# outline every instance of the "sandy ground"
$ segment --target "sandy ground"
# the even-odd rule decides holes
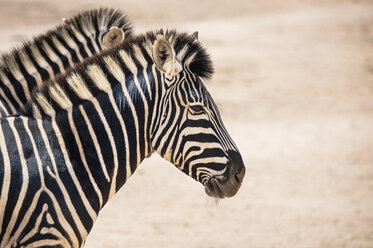
[[[131,179],[103,210],[86,243],[86,247],[180,247],[184,248],[269,247],[327,247],[373,247],[373,1],[318,0],[308,1],[247,1],[196,1],[82,1],[0,1],[0,50],[5,51],[16,44],[60,22],[61,18],[70,16],[81,10],[99,6],[119,7],[128,14],[138,32],[161,27],[176,28],[183,31],[199,31],[201,40],[209,50],[215,64],[216,74],[207,86],[220,107],[226,125],[241,151],[247,170],[242,189],[235,197],[219,201],[218,206],[206,196],[202,186],[182,173],[156,155],[145,161]]]

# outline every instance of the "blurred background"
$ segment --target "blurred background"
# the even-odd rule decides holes
[[[209,49],[216,71],[212,80],[205,83],[220,108],[224,122],[240,149],[246,166],[246,175],[242,188],[234,198],[221,200],[216,204],[206,196],[202,186],[156,155],[145,161],[130,180],[102,211],[86,243],[86,247],[137,247],[225,248],[230,247],[311,247],[373,247],[373,1],[347,0],[225,1],[221,0],[135,1],[72,1],[28,1],[0,0],[0,51],[5,52],[22,41],[47,30],[80,11],[103,6],[118,8],[127,13],[137,33],[159,28],[175,28],[181,31],[199,31],[200,41]]]

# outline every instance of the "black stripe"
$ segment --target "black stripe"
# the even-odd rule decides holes
[[[20,209],[17,215],[17,220],[14,227],[18,227],[24,219],[26,212],[28,211],[37,191],[39,190],[41,186],[40,175],[38,171],[38,167],[34,151],[32,145],[31,140],[27,133],[21,118],[15,118],[14,123],[15,128],[20,136],[22,149],[23,150],[24,158],[26,159],[28,174],[29,183],[28,184],[27,192],[25,192],[25,197]],[[14,236],[16,229],[14,229],[10,236]]]
[[[87,46],[91,52],[93,54],[97,53],[96,52],[93,45],[91,40],[84,32],[81,25],[77,25],[75,26],[80,33],[81,35],[82,33],[82,35],[86,41]]]
[[[5,71],[5,73],[12,85],[14,89],[15,94],[16,94],[21,102],[26,102],[26,98],[23,91],[22,84],[17,80],[16,79],[11,72],[7,71]],[[12,102],[14,107],[17,109],[21,108],[20,107],[13,96],[5,85],[1,85],[4,87],[2,87],[8,98]],[[5,91],[7,90],[8,92]]]
[[[103,194],[105,189],[108,188],[108,184],[102,171],[100,162],[94,146],[94,144],[89,132],[87,124],[84,120],[84,118],[79,109],[76,106],[73,110],[73,119],[76,129],[80,131],[78,133],[80,141],[83,147],[85,157],[90,169],[92,176],[95,180],[99,189]],[[95,205],[93,205],[95,210]]]
[[[109,82],[114,82],[115,86],[113,88],[113,96],[119,109],[121,113],[121,117],[125,122],[126,130],[129,143],[129,154],[128,154],[131,167],[131,175],[135,171],[137,162],[137,150],[136,145],[137,147],[136,129],[134,121],[134,117],[131,110],[129,105],[125,97],[121,83],[114,77],[109,73],[107,75]],[[125,166],[124,168],[119,167],[118,174],[119,179],[121,175],[125,179],[127,174]],[[118,181],[118,185],[119,183],[122,181]]]
[[[58,114],[58,118],[61,120],[65,118],[66,122],[61,121],[57,122],[62,134],[63,139],[67,148],[69,158],[73,167],[74,171],[87,198],[96,213],[98,213],[100,209],[99,201],[98,197],[95,193],[93,186],[89,178],[88,173],[85,169],[77,143],[74,137],[71,127],[68,123],[68,118],[67,113],[68,112],[64,111]],[[82,211],[82,215],[78,214],[83,217],[83,222],[86,228],[87,228],[93,225],[93,223],[90,218],[87,212]]]
[[[18,201],[18,199],[21,189],[23,179],[21,161],[19,152],[16,143],[15,137],[10,127],[8,120],[1,120],[1,127],[4,134],[5,143],[6,145],[10,162],[11,175],[10,176],[10,182],[8,194],[7,196],[1,196],[2,200],[7,199],[7,202],[5,208],[4,214],[2,217],[3,219],[2,230],[0,234],[0,237],[3,237],[6,231],[6,229],[11,219],[12,214],[15,207]]]
[[[8,113],[12,113],[11,109],[8,103],[3,96],[0,95],[0,100],[2,103],[4,107],[7,111]],[[4,112],[2,108],[1,111],[2,116],[5,116],[6,115],[5,110]],[[1,81],[0,80],[0,86],[4,91],[4,89],[1,85],[2,85]],[[5,92],[4,93],[5,95]]]
[[[65,70],[70,67],[70,65],[67,57],[65,56],[58,50],[53,41],[51,38],[52,37],[46,37],[46,39],[45,40],[53,51],[59,58],[63,65]]]
[[[85,51],[85,47],[83,43],[80,42],[77,38],[75,34],[71,29],[67,29],[67,31],[77,46],[79,50],[80,54],[83,58],[87,58],[88,56],[87,52]]]
[[[41,67],[37,62],[29,46],[25,47],[25,51],[28,56],[30,59],[33,65],[34,66],[41,77],[43,81],[49,80],[50,76],[47,70]],[[36,46],[35,49],[38,49],[38,52],[41,53],[41,52]],[[31,92],[31,89],[30,90]]]
[[[47,62],[51,67],[53,71],[54,75],[56,75],[60,73],[60,69],[58,65],[59,64],[57,64],[51,60],[44,50],[44,48],[42,46],[42,42],[40,41],[41,42],[36,42],[36,45],[38,49],[40,52],[40,53]]]
[[[79,60],[76,54],[76,51],[68,45],[67,41],[61,36],[57,36],[57,38],[60,42],[62,45],[63,46],[66,48],[70,55],[72,60],[72,63],[76,63],[80,61]],[[68,38],[67,36],[66,38]],[[71,64],[70,66],[72,66]]]
[[[78,215],[83,214],[80,218],[83,224],[84,222],[83,217],[85,216],[82,211],[85,209],[76,187],[69,173],[56,135],[51,124],[50,120],[47,118],[43,120],[43,128],[46,132],[47,137],[49,141],[50,147],[53,153],[54,158],[57,165],[58,173],[57,175],[60,179],[64,185],[75,209],[77,210]],[[46,167],[52,165],[50,164],[43,163],[46,185],[53,193],[56,197],[58,201],[62,211],[65,217],[72,227],[72,228],[77,235],[79,242],[82,242],[82,238],[78,233],[78,229],[71,215],[71,210],[67,206],[61,191],[62,190],[58,185],[53,177],[47,173]],[[46,147],[42,148],[46,151]]]
[[[21,72],[23,77],[27,84],[28,90],[29,88],[29,94],[36,85],[36,81],[34,77],[30,74],[27,71],[18,53],[16,56],[15,54],[15,59],[19,67],[20,71]],[[25,101],[22,100],[22,102],[26,102],[27,101],[25,92],[22,87],[22,94],[23,93],[24,93]],[[15,92],[19,95],[21,92]]]
[[[139,140],[136,142],[139,142],[140,150],[140,155],[141,159],[145,158],[145,142],[143,138],[144,136],[144,125],[140,125],[144,123],[145,115],[145,109],[144,104],[141,99],[141,96],[137,87],[134,82],[134,76],[129,70],[126,66],[121,57],[117,60],[120,61],[120,65],[125,74],[125,83],[127,90],[129,94],[132,98],[137,100],[134,104],[135,110],[137,115],[139,126]],[[130,147],[134,146],[135,147],[137,146],[134,144],[130,144]],[[135,126],[134,125],[133,129],[128,129],[131,130],[136,130]],[[123,118],[127,120],[127,117]],[[135,163],[134,167],[137,164]],[[133,168],[133,172],[135,168]],[[119,53],[118,56],[119,58]]]
[[[98,47],[99,51],[103,50],[103,49],[100,44],[99,40],[100,38],[99,36],[100,32],[98,24],[97,16],[92,16],[92,19],[93,25],[95,29],[95,40],[96,44]]]
[[[35,223],[37,219],[41,213],[44,205],[46,204],[48,207],[47,211],[43,215],[40,225],[40,227],[47,227],[47,228],[52,226],[58,230],[66,238],[68,242],[72,245],[69,235],[63,228],[59,221],[59,217],[50,196],[44,191],[40,195],[40,197],[34,210],[27,224],[21,233],[18,239],[19,241],[23,239],[31,230],[35,228]],[[24,242],[19,244],[18,246],[25,246],[29,245],[34,242],[40,241],[42,239],[56,239],[58,238],[49,233],[45,234],[41,234],[40,231]],[[49,224],[46,218],[46,213],[49,213],[54,222],[53,226]],[[65,206],[60,205],[61,208]],[[52,193],[57,193],[56,191]],[[61,247],[60,245],[56,247]],[[78,232],[77,235],[79,237]]]
[[[112,168],[114,162],[113,161],[113,152],[110,143],[108,135],[104,130],[105,130],[103,123],[98,114],[94,106],[91,102],[87,101],[82,105],[92,125],[93,130],[99,142],[99,146],[104,160],[105,166],[109,168]],[[109,194],[109,187],[107,187],[102,189],[103,195],[103,201],[105,202],[107,201],[107,197]],[[112,175],[109,170],[108,172],[110,178]]]
[[[106,119],[109,123],[110,127],[114,140],[117,151],[118,159],[118,168],[126,168],[126,155],[127,157],[126,150],[124,139],[124,134],[118,118],[117,118],[113,107],[110,103],[110,100],[107,93],[101,93],[98,99],[100,105],[103,110],[104,115]],[[123,171],[122,174],[119,178],[117,174],[117,180],[116,191],[125,183],[126,175],[123,178]],[[121,118],[121,116],[118,117]]]

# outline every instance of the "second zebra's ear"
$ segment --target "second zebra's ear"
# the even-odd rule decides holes
[[[113,27],[104,35],[103,40],[103,44],[105,49],[109,49],[121,43],[124,39],[124,33],[122,29],[117,27]]]
[[[153,59],[155,64],[159,70],[166,74],[166,76],[170,78],[175,75],[179,73],[182,69],[181,65],[180,64],[176,59],[175,51],[174,50],[169,41],[162,35],[157,33],[156,38],[156,39],[153,46]]]

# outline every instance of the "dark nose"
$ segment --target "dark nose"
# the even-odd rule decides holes
[[[228,153],[231,164],[230,172],[230,176],[231,182],[235,185],[239,185],[242,183],[245,173],[245,167],[241,156],[239,152],[231,150],[227,152]]]

